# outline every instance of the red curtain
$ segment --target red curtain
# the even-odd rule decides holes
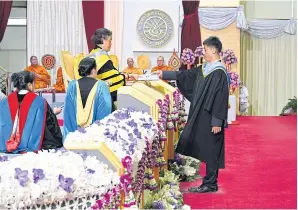
[[[104,1],[82,1],[83,11],[85,27],[86,34],[88,45],[89,51],[91,51],[94,47],[94,46],[91,40],[91,36],[95,34],[96,29],[104,27]]]
[[[0,1],[0,43],[3,39],[4,35],[7,25],[8,19],[10,15],[10,13],[12,6],[12,1]]]
[[[189,48],[193,50],[193,51],[197,48],[195,47],[201,46],[201,34],[199,21],[198,12],[199,4],[199,0],[195,0],[197,1],[182,1],[184,13],[184,17],[182,25],[181,40],[181,53],[185,48]],[[185,66],[181,68],[185,69]]]

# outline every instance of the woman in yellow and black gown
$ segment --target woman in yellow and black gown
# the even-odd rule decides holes
[[[94,49],[90,53],[89,57],[95,58],[98,72],[97,80],[98,79],[105,81],[109,84],[109,88],[111,95],[112,101],[113,108],[112,106],[112,111],[116,110],[115,109],[115,104],[113,103],[117,101],[117,91],[120,87],[125,86],[125,81],[132,78],[136,80],[139,75],[133,74],[129,74],[121,73],[115,68],[111,59],[108,53],[110,50],[112,42],[112,32],[105,28],[99,28],[91,38],[94,45]]]

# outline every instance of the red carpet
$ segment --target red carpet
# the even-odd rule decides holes
[[[226,139],[225,143],[226,153],[226,168],[219,171],[219,191],[216,193],[202,194],[190,193],[186,190],[191,186],[197,186],[201,184],[201,180],[190,183],[181,183],[181,190],[184,191],[184,200],[186,204],[191,206],[192,209],[232,209],[250,208],[257,209],[297,209],[297,142],[297,122],[296,117],[238,117],[240,125],[234,126],[230,126],[226,131]],[[205,164],[201,169],[201,175],[204,176],[205,172]]]

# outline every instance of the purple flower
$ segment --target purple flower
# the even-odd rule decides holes
[[[97,209],[102,209],[103,207],[103,201],[101,200],[97,200],[96,203],[97,205]]]
[[[131,121],[127,122],[127,125],[131,127],[137,127],[137,123],[133,120],[129,120]]]
[[[136,127],[133,131],[134,135],[138,136],[137,137],[137,138],[141,139],[141,133]]]
[[[94,174],[95,172],[95,170],[89,169],[87,169],[87,172],[90,174]]]
[[[71,188],[74,182],[75,181],[71,178],[64,178],[64,176],[60,174],[58,178],[59,182],[59,187],[63,188],[65,191],[69,193],[72,192],[72,188]]]
[[[222,54],[224,55],[222,55],[224,63],[227,65],[237,63],[237,59],[233,51],[234,50],[229,49],[225,50]]]
[[[29,179],[28,178],[28,171],[26,170],[22,170],[19,168],[15,168],[15,174],[14,178],[18,180],[21,186],[24,187],[26,183],[27,183]]]
[[[147,129],[151,129],[152,125],[151,123],[145,123],[144,122],[143,127]]]
[[[121,128],[126,131],[129,132],[129,130],[124,126],[121,127]],[[135,127],[137,127],[137,124],[135,122]]]
[[[129,153],[127,154],[133,155],[135,151],[134,147],[135,149],[135,144],[131,144],[129,147],[129,152],[128,150]]]
[[[162,201],[154,201],[152,204],[152,208],[155,209],[165,209],[163,205]]]
[[[132,158],[129,156],[127,156],[121,160],[123,167],[127,169],[128,173],[131,173],[132,171]]]
[[[117,121],[113,119],[108,119],[107,123],[113,123]]]
[[[109,193],[106,193],[104,196],[106,204],[107,203],[111,202],[110,201],[110,197],[111,197]]]
[[[188,48],[184,49],[183,51],[180,59],[183,64],[193,64],[195,60],[195,59],[194,55],[195,56],[192,50]]]
[[[79,127],[78,128],[78,132],[82,133],[86,133],[86,132],[85,128]]]
[[[183,161],[180,155],[176,153],[174,157],[174,161],[179,165],[182,165]]]
[[[119,120],[128,119],[130,117],[129,110],[124,110],[126,111],[122,111],[116,112],[114,113],[114,117]]]
[[[33,179],[35,184],[40,180],[41,180],[45,177],[44,173],[42,169],[33,169]]]
[[[106,136],[112,135],[111,134],[108,128],[106,128],[104,134]]]
[[[0,156],[0,162],[3,162],[8,161],[8,157],[6,156]]]

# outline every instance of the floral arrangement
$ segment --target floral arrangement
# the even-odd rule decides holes
[[[239,87],[240,85],[240,78],[238,74],[239,73],[229,71],[228,73],[230,80],[230,87],[232,94],[235,90],[235,89]]]
[[[151,192],[147,191],[145,191],[145,200],[147,201],[145,204],[145,209],[180,209],[187,210],[191,208],[187,205],[183,205],[183,197],[181,191],[180,193],[179,184],[179,179],[175,174],[170,171],[162,171],[163,175],[160,178],[160,186],[158,191]]]
[[[177,128],[180,132],[181,131],[184,129],[186,122],[185,118],[187,115],[185,112],[185,100],[186,100],[180,92],[179,89],[176,89],[173,93],[174,102],[173,107],[172,116],[172,120],[174,124],[174,125],[175,132]]]
[[[122,109],[114,112],[102,120],[96,122],[89,127],[77,131],[69,134],[65,140],[65,144],[72,143],[80,143],[84,144],[89,143],[97,143],[104,142],[115,154],[120,160],[130,158],[132,169],[128,169],[126,175],[123,179],[124,182],[129,182],[129,177],[133,178],[131,184],[130,182],[129,187],[135,195],[139,194],[144,189],[154,190],[157,185],[153,177],[152,167],[163,167],[166,163],[164,159],[159,136],[158,133],[158,127],[150,115],[144,112],[136,111],[132,109]],[[125,199],[127,200],[126,204],[130,206],[131,200],[131,196]],[[127,195],[131,194],[129,189]]]
[[[131,174],[132,172],[132,160],[130,156],[127,156],[121,160],[122,163],[125,169],[125,174],[120,177],[120,182],[121,189],[123,189],[125,196],[124,207],[126,208],[134,206],[136,206],[136,201],[134,196],[132,192],[132,187],[131,187],[133,179]],[[121,190],[120,189],[120,188],[114,188],[113,191],[108,192],[103,196],[99,199],[96,202],[91,208],[94,210],[103,209],[110,209],[114,207],[110,205],[110,198],[118,193],[116,192]]]
[[[157,126],[151,116],[144,112],[141,112],[130,109],[122,109],[114,112],[102,120],[101,121],[97,121],[89,127],[82,129],[82,128],[72,133],[68,134],[65,143],[70,142],[89,143],[87,142],[98,143],[103,142],[117,155],[120,160],[128,155],[131,156],[134,162],[139,162],[142,157],[142,153],[146,148],[146,143],[147,139],[151,144],[156,134],[157,136],[158,130]]]
[[[83,203],[89,197],[89,203],[95,203],[97,197],[104,196],[110,191],[114,193],[111,196],[108,204],[114,208],[118,206],[120,201],[120,180],[118,174],[109,169],[108,166],[102,163],[94,157],[81,155],[68,151],[51,151],[49,152],[29,153],[12,158],[8,158],[5,156],[1,156],[0,168],[1,166],[0,175],[1,179],[0,184],[0,194],[5,196],[0,196],[0,209],[16,209],[30,207],[35,207],[38,205],[50,205],[54,203],[58,206],[67,200],[81,199]]]
[[[204,55],[204,48],[201,46],[200,46],[196,48],[194,53],[195,55],[195,57],[203,57]]]
[[[223,61],[226,65],[229,72],[231,70],[230,67],[232,64],[236,64],[238,61],[236,56],[235,55],[233,50],[229,49],[228,49],[224,51],[223,50],[222,57]]]
[[[169,170],[171,170],[174,174],[178,176],[180,180],[187,181],[193,181],[199,178],[200,178],[199,173],[199,171],[201,163],[200,161],[191,157],[185,156],[179,154],[175,154],[175,157],[173,162],[171,163],[169,163]]]
[[[187,48],[183,50],[182,54],[180,59],[183,64],[186,65],[193,65],[195,61],[195,55],[191,49]]]

